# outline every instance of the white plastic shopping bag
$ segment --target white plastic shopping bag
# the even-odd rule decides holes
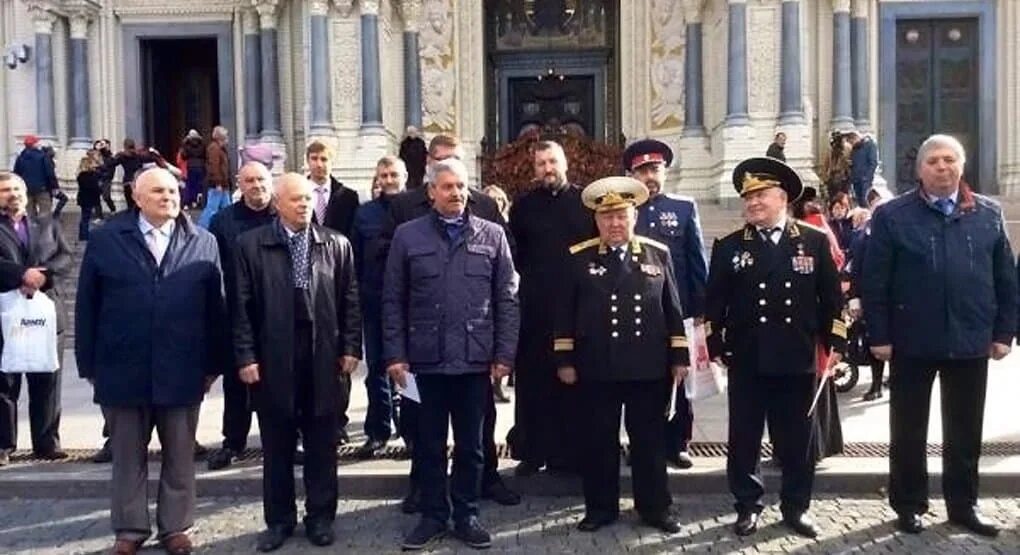
[[[59,367],[59,355],[57,345],[57,333],[56,310],[54,302],[42,292],[35,292],[31,298],[25,296],[21,291],[17,289],[0,294],[0,330],[3,340],[3,349],[0,355],[0,372],[9,373],[17,373],[30,372],[34,373],[55,372]]]
[[[727,385],[723,370],[718,364],[711,361],[707,345],[707,338],[704,324],[695,324],[693,318],[686,318],[684,322],[690,357],[690,363],[688,376],[684,381],[685,396],[691,400],[697,400],[706,399],[724,392]]]

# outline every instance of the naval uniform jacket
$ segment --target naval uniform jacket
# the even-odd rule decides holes
[[[627,252],[622,263],[610,259],[619,256],[597,237],[572,246],[561,298],[556,307],[553,347],[557,367],[575,367],[579,381],[646,381],[663,379],[670,376],[670,366],[686,364],[688,357],[682,312],[668,247],[647,237],[636,236],[625,247]]]
[[[763,238],[754,226],[748,225],[716,241],[712,254],[707,288],[706,317],[709,350],[712,357],[722,357],[729,367],[737,372],[770,376],[815,373],[818,345],[842,353],[846,343],[846,327],[841,317],[841,298],[837,271],[831,253],[827,236],[820,230],[802,222],[789,219],[777,245]]]

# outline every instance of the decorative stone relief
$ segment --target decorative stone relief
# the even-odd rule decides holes
[[[453,52],[454,24],[452,17],[452,0],[425,0],[423,5],[424,11],[424,19],[420,32],[420,54],[422,62],[423,126],[428,131],[437,133],[455,131],[455,62]]]
[[[354,0],[333,0],[341,16],[345,17],[349,17],[353,11],[354,4]]]
[[[682,6],[679,0],[653,0],[650,16],[651,26],[650,62],[649,66],[651,89],[652,93],[649,113],[652,128],[656,130],[675,128],[682,124],[684,107],[684,65],[683,56],[686,37],[684,16]]]
[[[779,32],[770,32],[780,28],[779,14],[774,7],[755,7],[748,10],[748,29],[756,31],[760,39],[748,44],[748,91],[749,111],[775,114],[778,110],[779,89],[780,77],[778,52],[780,47],[779,43],[781,37]]]
[[[360,9],[362,15],[379,15],[380,11],[380,0],[359,0]]]
[[[332,29],[331,60],[333,67],[332,75],[333,79],[332,112],[337,120],[337,128],[357,129],[360,124],[360,26],[359,19],[349,15],[333,19]]]
[[[252,0],[252,4],[259,16],[260,29],[274,29],[277,25],[276,10],[279,0]]]
[[[422,13],[422,0],[404,0],[401,9],[405,32],[419,32],[419,25]]]

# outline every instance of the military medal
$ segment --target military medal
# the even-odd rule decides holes
[[[641,264],[640,267],[642,272],[650,276],[657,276],[662,274],[661,269],[657,266],[650,264]]]
[[[590,262],[588,270],[590,275],[597,276],[601,276],[605,274],[607,270],[604,266],[598,265],[594,262]]]
[[[797,245],[797,256],[793,257],[792,260],[793,271],[802,274],[811,274],[814,270],[814,257],[806,256],[805,253],[803,243]]]
[[[679,218],[675,212],[669,211],[671,212],[660,212],[659,218],[661,227],[673,228],[679,226]]]
[[[750,252],[746,251],[740,251],[742,252],[735,253],[732,260],[734,271],[738,271],[747,267],[753,266],[754,262],[754,259]]]

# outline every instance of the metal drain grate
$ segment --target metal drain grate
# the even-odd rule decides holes
[[[58,461],[49,461],[36,458],[31,450],[17,451],[10,456],[13,463],[26,463],[53,464],[89,462],[97,450],[89,449],[69,449],[69,458]],[[844,452],[838,457],[853,458],[884,458],[889,456],[889,444],[880,442],[852,442],[844,445]],[[727,456],[727,444],[723,442],[692,442],[689,447],[690,455],[699,458],[718,458]],[[1020,442],[987,442],[982,445],[982,455],[999,457],[1020,456]],[[409,458],[406,450],[400,443],[386,447],[373,458],[385,460],[401,460]],[[338,455],[341,461],[356,461],[355,455],[358,445],[346,445],[338,448]],[[243,452],[239,458],[243,462],[258,462],[261,458],[261,449],[249,448]],[[927,454],[930,458],[941,456],[941,443],[932,443],[927,445]],[[510,452],[506,444],[498,444],[497,449],[497,456],[502,459],[510,459]],[[762,443],[762,457],[771,457],[773,447],[768,443]],[[150,451],[149,456],[151,460],[159,460],[160,451]],[[625,443],[620,449],[625,455],[629,448]]]

